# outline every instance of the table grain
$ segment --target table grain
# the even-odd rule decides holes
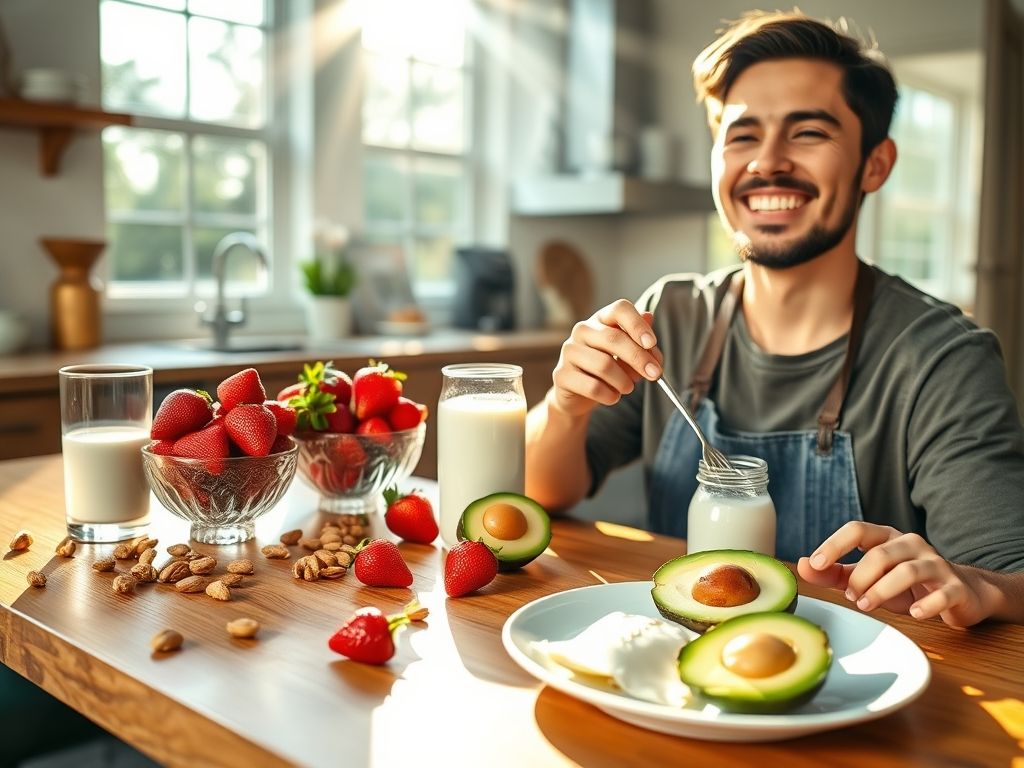
[[[706,742],[655,733],[621,722],[584,703],[540,684],[511,661],[501,645],[500,630],[511,612],[542,595],[598,583],[648,579],[659,564],[685,551],[684,541],[607,524],[567,520],[556,521],[550,551],[521,571],[500,576],[480,593],[454,600],[444,596],[440,547],[400,544],[415,578],[412,590],[363,587],[351,573],[339,581],[301,582],[291,578],[291,563],[305,551],[292,546],[292,560],[267,561],[258,549],[293,527],[315,534],[329,517],[317,511],[317,496],[297,477],[282,503],[258,523],[256,541],[225,547],[195,545],[219,558],[218,573],[229,560],[248,556],[257,567],[227,602],[177,593],[171,585],[145,584],[131,597],[111,590],[112,574],[93,571],[90,563],[113,550],[113,545],[80,545],[74,559],[58,558],[53,549],[64,536],[62,465],[60,455],[0,462],[0,653],[0,661],[160,763],[172,766],[393,766],[406,761],[421,765],[556,766],[708,765],[723,766],[1022,766],[1024,757],[1024,627],[990,623],[964,631],[878,611],[875,615],[911,637],[928,654],[934,675],[925,694],[899,711],[877,721],[787,741],[756,744]],[[326,640],[356,608],[372,605],[393,613],[415,595],[431,610],[428,620],[401,634],[396,655],[388,665],[375,668],[346,660],[327,649]],[[165,512],[154,499],[153,533],[164,547],[187,539],[187,524]],[[175,628],[187,638],[181,652],[153,655],[148,640],[163,628]],[[255,640],[237,640],[226,634],[225,622],[245,615],[263,626]],[[22,527],[31,530],[36,542],[26,553],[6,552],[6,543]],[[801,582],[800,593],[841,603],[834,594]],[[25,576],[33,569],[47,574],[46,588],[29,588]],[[378,518],[373,534],[388,535]]]

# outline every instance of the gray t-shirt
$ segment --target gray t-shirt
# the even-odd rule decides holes
[[[862,343],[853,371],[838,428],[851,434],[864,520],[922,534],[948,560],[995,570],[1024,571],[1024,429],[1006,378],[997,340],[993,333],[978,328],[958,310],[875,268],[876,285]],[[766,354],[751,340],[741,311],[736,312],[709,396],[716,403],[723,429],[757,432],[816,429],[818,413],[844,362],[846,336],[810,353],[793,356]],[[672,274],[645,291],[637,306],[654,312],[654,326],[669,378],[681,388],[688,384],[727,284],[729,269],[706,276]],[[593,494],[612,470],[641,457],[648,475],[673,406],[654,384],[643,381],[615,406],[595,409],[588,426],[587,458],[594,477]]]

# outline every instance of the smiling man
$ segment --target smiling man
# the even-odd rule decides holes
[[[754,12],[733,25],[696,58],[693,77],[714,137],[711,162],[715,205],[744,265],[706,276],[670,274],[648,289],[636,304],[621,299],[576,325],[564,346],[547,398],[528,414],[526,492],[553,510],[565,509],[598,489],[610,471],[640,457],[644,463],[650,528],[684,537],[701,445],[654,383],[661,375],[687,387],[691,407],[710,442],[730,454],[749,454],[766,459],[777,516],[777,555],[796,562],[806,580],[839,589],[863,611],[882,607],[963,627],[988,618],[1024,622],[1024,433],[994,335],[978,328],[956,310],[859,259],[855,246],[858,215],[865,196],[881,188],[896,161],[896,147],[888,135],[898,91],[878,52],[804,14]]]

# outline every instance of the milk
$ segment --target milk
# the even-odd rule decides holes
[[[129,426],[102,426],[78,429],[65,434],[62,439],[65,485],[66,512],[69,523],[118,523],[138,520],[149,514],[149,488],[143,472],[140,449],[150,441],[148,429]]]
[[[525,427],[526,407],[524,399],[509,394],[476,393],[459,396],[440,401],[438,408],[438,471],[440,510],[440,531],[444,544],[450,547],[457,544],[456,530],[458,522],[465,509],[472,501],[496,492],[524,493],[525,478]]]
[[[703,551],[721,549],[736,549],[753,551],[771,556],[775,555],[776,513],[772,500],[766,493],[745,497],[724,495],[710,492],[701,485],[693,496],[688,510],[687,554]]]

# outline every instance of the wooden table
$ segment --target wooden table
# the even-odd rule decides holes
[[[478,595],[446,600],[441,580],[442,554],[438,547],[401,545],[415,578],[414,589],[431,612],[426,623],[401,635],[397,655],[384,667],[364,666],[331,653],[326,638],[357,608],[371,604],[393,613],[412,597],[411,589],[367,589],[351,573],[339,581],[308,583],[292,580],[291,561],[267,561],[258,549],[296,526],[315,534],[324,519],[316,510],[316,496],[297,478],[283,502],[259,523],[257,541],[214,549],[221,562],[245,555],[256,563],[257,573],[224,604],[203,595],[183,595],[166,585],[142,585],[136,596],[120,596],[110,589],[111,575],[94,572],[90,563],[113,550],[111,545],[80,546],[73,560],[55,557],[53,548],[63,536],[62,464],[59,455],[0,462],[0,546],[22,527],[32,530],[36,543],[27,553],[7,553],[0,562],[0,661],[162,764],[182,766],[390,766],[395,765],[582,766],[670,765],[763,766],[1020,765],[1024,757],[1024,628],[994,624],[959,632],[935,621],[921,623],[880,611],[878,616],[915,640],[932,660],[933,678],[925,695],[896,713],[873,722],[789,741],[759,744],[729,744],[672,737],[625,724],[580,701],[539,684],[511,661],[499,641],[502,624],[515,609],[540,596],[602,581],[647,580],[658,565],[683,551],[682,541],[600,524],[557,521],[550,551],[521,572],[501,575]],[[187,526],[158,507],[153,526],[163,547],[185,539]],[[149,638],[170,626],[187,637],[182,651],[157,656],[150,653]],[[256,641],[234,640],[225,633],[226,621],[249,615],[264,625]],[[45,589],[29,588],[25,576],[33,568],[47,573]],[[832,600],[824,591],[801,583],[801,593]]]

